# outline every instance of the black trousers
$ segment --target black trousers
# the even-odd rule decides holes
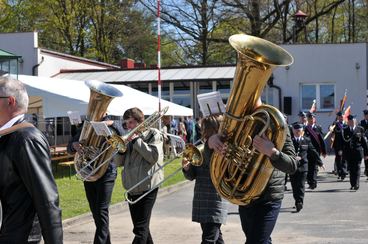
[[[281,199],[276,201],[263,204],[255,204],[251,207],[243,206],[239,206],[239,212],[242,228],[245,234],[246,238],[246,244],[272,244],[271,234],[275,226],[281,206]]]
[[[364,160],[365,168],[364,173],[367,177],[368,175],[368,160]]]
[[[351,187],[359,187],[361,169],[361,161],[348,161],[349,170],[350,174],[349,175]]]
[[[347,166],[346,161],[343,157],[342,155],[338,155],[338,152],[335,152],[335,162],[337,169],[337,173],[339,177],[345,178],[345,177],[347,174]]]
[[[135,236],[132,243],[135,244],[154,244],[149,228],[151,215],[154,204],[157,197],[158,189],[157,188],[148,194],[138,202],[134,204],[129,204],[129,208],[133,225],[133,232]],[[134,201],[140,197],[143,193],[139,195],[130,195],[129,193],[129,198]]]
[[[296,203],[301,202],[299,203],[303,203],[304,199],[305,191],[305,184],[307,176],[307,172],[303,172],[297,171],[292,175],[290,175],[290,179],[292,187],[293,195],[295,202]]]
[[[219,223],[200,223],[202,231],[202,240],[201,244],[224,244],[224,241],[222,237],[222,233],[220,227],[221,229],[221,224]]]
[[[110,165],[105,174],[101,178],[94,182],[84,182],[85,191],[89,204],[90,209],[92,213],[96,228],[94,239],[94,244],[111,244],[109,226],[109,207],[111,200],[112,193],[115,181],[117,175],[116,166]]]
[[[308,185],[312,188],[316,188],[317,186],[317,180],[318,166],[313,162],[308,162],[308,166],[307,181]]]

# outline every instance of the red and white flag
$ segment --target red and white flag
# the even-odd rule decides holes
[[[343,117],[343,121],[346,123],[348,121],[348,117],[351,113],[351,106],[348,106],[344,112]]]

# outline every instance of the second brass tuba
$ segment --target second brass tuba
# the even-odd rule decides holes
[[[84,82],[90,89],[90,97],[86,115],[88,120],[84,122],[79,141],[83,148],[82,153],[76,152],[74,160],[74,165],[79,178],[85,181],[95,181],[102,177],[106,171],[109,164],[108,160],[112,157],[115,149],[109,145],[104,137],[97,135],[89,121],[101,121],[105,115],[108,107],[113,98],[122,96],[122,94],[119,90],[112,86],[96,80],[92,80]]]
[[[211,166],[210,171],[212,181],[218,193],[231,202],[238,205],[246,205],[258,198],[264,190],[269,180],[274,169],[267,156],[261,154],[252,147],[252,140],[257,135],[265,135],[275,144],[276,148],[281,150],[285,141],[287,130],[288,129],[282,113],[276,108],[269,105],[263,105],[254,110],[254,108],[268,80],[272,73],[273,68],[277,66],[286,66],[292,64],[293,60],[292,56],[286,51],[280,47],[270,42],[260,38],[243,34],[238,34],[230,37],[229,41],[233,48],[235,48],[238,54],[238,60],[232,87],[226,107],[226,112],[220,128],[219,133],[224,135],[227,151],[225,155],[214,153],[211,160]]]

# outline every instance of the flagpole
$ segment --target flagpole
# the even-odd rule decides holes
[[[157,40],[157,62],[158,80],[157,78],[158,84],[158,96],[159,102],[158,107],[158,111],[161,112],[161,75],[160,71],[161,67],[161,53],[160,49],[161,45],[160,24],[160,0],[157,0],[157,31],[158,35]],[[161,130],[161,120],[159,120],[159,130]]]

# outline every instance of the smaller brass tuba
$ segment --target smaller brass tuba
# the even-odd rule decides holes
[[[95,181],[102,177],[106,171],[109,164],[109,159],[111,159],[115,149],[108,145],[105,138],[101,136],[97,136],[92,126],[88,121],[101,121],[105,115],[108,107],[113,98],[122,96],[122,94],[119,90],[112,86],[99,81],[92,80],[94,81],[86,81],[85,83],[90,89],[90,98],[86,115],[88,119],[84,122],[79,141],[82,146],[82,151],[75,154],[74,163],[77,174],[77,177],[85,181]]]

